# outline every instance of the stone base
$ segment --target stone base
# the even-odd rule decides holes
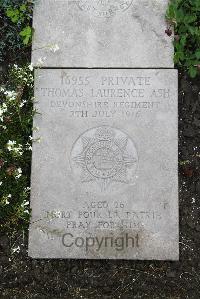
[[[178,146],[177,71],[172,69],[153,69],[40,69],[35,72],[35,85],[36,107],[40,113],[34,118],[34,127],[39,126],[39,131],[34,133],[35,141],[41,136],[41,142],[33,142],[32,179],[31,203],[32,211],[29,240],[29,256],[37,258],[118,259],[159,260],[177,260],[179,256],[178,199]]]

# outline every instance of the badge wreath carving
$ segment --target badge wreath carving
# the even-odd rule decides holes
[[[128,135],[118,129],[105,126],[91,129],[82,134],[77,140],[74,145],[71,154],[71,158],[74,168],[79,169],[80,177],[80,181],[83,183],[93,182],[98,184],[103,192],[107,189],[111,183],[118,183],[127,184],[132,183],[137,166],[138,158],[137,151],[134,144]]]
[[[119,12],[122,12],[128,9],[131,5],[133,0],[79,0],[78,3],[80,9],[84,11],[86,11],[98,17],[110,17],[114,15]]]

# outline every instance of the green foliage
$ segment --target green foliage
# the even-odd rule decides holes
[[[19,6],[19,9],[15,8],[17,9],[10,7],[8,7],[6,11],[7,16],[10,18],[13,23],[18,23],[19,21],[23,23],[25,19],[25,15],[27,6],[24,4],[23,4]]]
[[[189,74],[192,78],[196,77],[199,73],[200,65],[200,0],[171,0],[167,12],[166,16],[169,23],[169,27],[174,26],[175,31],[175,35],[174,42],[175,52],[174,61],[177,67],[184,69],[186,69]]]
[[[30,51],[28,47],[31,45],[32,31],[33,31],[31,27],[32,16],[33,0],[0,0],[0,29],[1,27],[0,34],[0,63],[8,61],[11,62],[23,60],[29,60]],[[27,49],[23,47],[26,45]]]
[[[29,26],[27,26],[19,33],[22,38],[23,38],[23,41],[24,45],[28,45],[32,37],[32,28]]]
[[[30,3],[22,3],[18,8],[14,8],[9,6],[6,11],[7,18],[8,17],[9,17],[13,23],[22,24],[22,29],[19,33],[19,34],[22,38],[24,45],[29,45],[27,44],[31,42],[32,34],[32,29],[29,25],[30,21],[28,12],[30,12]],[[28,26],[27,24],[28,22]]]
[[[0,230],[7,230],[28,224],[30,210],[29,212],[30,172],[30,167],[32,144],[32,120],[34,112],[33,107],[33,83],[32,66],[19,67],[15,65],[9,70],[8,79],[3,86],[0,87],[0,94],[1,98],[0,105],[0,179]]]
[[[32,144],[32,119],[34,114],[33,105],[33,77],[32,73],[33,69],[32,65],[27,65],[26,61],[30,59],[30,49],[32,33],[31,23],[32,15],[32,0],[0,0],[0,24],[1,28],[0,35],[0,63],[4,61],[10,64],[8,72],[4,74],[4,82],[0,87],[0,187],[0,230],[8,230],[21,227],[28,225],[30,214],[29,204],[30,190],[30,171]],[[22,67],[16,65],[17,62],[24,66]]]

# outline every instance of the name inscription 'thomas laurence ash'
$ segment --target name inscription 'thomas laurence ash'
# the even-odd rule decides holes
[[[30,228],[29,255],[38,258],[79,258],[100,259],[104,258],[121,259],[178,259],[178,228],[177,161],[177,76],[176,70],[157,70],[87,69],[71,70],[45,69],[36,71],[36,108],[39,113],[34,118],[34,126],[41,129],[35,132],[33,138],[41,141],[33,143],[32,186],[31,202],[32,206],[32,218]]]

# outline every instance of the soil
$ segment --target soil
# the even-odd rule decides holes
[[[93,299],[100,298],[107,299],[120,298],[124,299],[141,298],[161,298],[180,299],[184,298],[195,299],[200,299],[200,175],[200,79],[190,80],[184,75],[180,73],[179,96],[179,153],[180,207],[180,262],[134,261],[113,261],[103,260],[99,261],[79,260],[35,260],[27,257],[27,237],[18,232],[11,235],[0,235],[0,298],[13,299],[33,298],[44,299],[55,299],[60,298],[67,299],[76,298]],[[19,245],[20,251],[13,252]]]

